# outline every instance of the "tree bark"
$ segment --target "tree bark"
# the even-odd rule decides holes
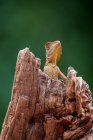
[[[29,50],[27,47],[26,49],[22,50],[19,52],[16,66],[16,70],[14,80],[12,95],[11,100],[9,104],[8,110],[4,121],[1,133],[1,140],[88,140],[86,139],[92,140],[93,135],[93,131],[91,129],[93,125],[93,113],[91,93],[87,84],[82,78],[83,77],[78,77],[76,76],[76,72],[71,66],[68,70],[67,79],[66,83],[63,81],[57,80],[53,80],[45,74],[40,70],[40,60],[33,55]]]

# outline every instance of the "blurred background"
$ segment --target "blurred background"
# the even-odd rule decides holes
[[[93,91],[93,54],[93,0],[46,0],[48,1],[41,0],[37,1],[33,0],[0,0],[0,131],[7,109],[11,96],[13,81],[15,71],[15,67],[17,55],[20,49],[24,49],[25,47],[29,47],[34,54],[41,59],[41,68],[42,70],[45,62],[45,50],[44,46],[47,41],[51,41],[60,40],[62,44],[63,48],[63,53],[60,61],[58,65],[65,75],[69,66],[73,66],[77,71],[79,76],[83,76],[83,80],[84,78],[90,86],[91,91]]]

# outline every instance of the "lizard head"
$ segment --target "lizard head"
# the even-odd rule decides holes
[[[60,57],[62,53],[62,47],[60,41],[55,41],[51,42],[47,42],[45,45],[46,53],[46,65],[49,63],[54,63],[56,66],[56,64],[60,58]]]

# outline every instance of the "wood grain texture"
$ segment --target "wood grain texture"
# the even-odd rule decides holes
[[[40,60],[33,55],[29,50],[28,48],[25,49],[20,51],[18,55],[15,74],[13,87],[11,100],[6,114],[2,128],[0,140],[88,140],[86,139],[92,140],[93,135],[93,131],[91,129],[93,125],[93,113],[91,93],[87,84],[82,78],[83,77],[78,77],[76,76],[76,72],[72,67],[68,68],[67,81],[65,82],[58,80],[53,80],[45,74],[40,70]]]

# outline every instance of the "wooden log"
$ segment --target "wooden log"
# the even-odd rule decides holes
[[[92,140],[93,133],[91,129],[93,125],[93,113],[91,93],[87,84],[81,77],[77,77],[76,75],[76,71],[72,68],[71,67],[68,69],[67,80],[65,84],[63,81],[57,80],[53,80],[47,75],[43,73],[40,69],[40,60],[33,55],[29,50],[28,48],[25,49],[20,51],[18,55],[15,74],[13,87],[11,100],[5,117],[2,129],[1,134],[0,140],[80,140],[88,140],[86,139]]]

